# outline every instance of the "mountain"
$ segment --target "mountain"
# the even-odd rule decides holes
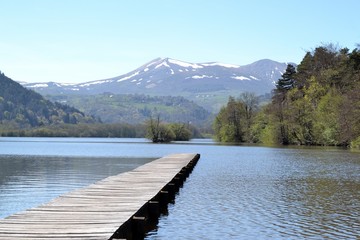
[[[45,83],[22,83],[24,86],[46,94],[69,94],[73,93],[80,94],[95,94],[107,92],[111,92],[115,94],[125,94],[130,93],[168,95],[168,90],[172,90],[172,94],[181,95],[185,92],[196,93],[196,94],[210,91],[229,90],[236,86],[239,91],[252,91],[261,94],[270,92],[274,87],[275,82],[279,79],[286,68],[286,63],[280,63],[266,59],[258,61],[248,65],[241,66],[214,62],[197,64],[185,62],[168,58],[158,58],[129,73],[108,79],[87,82],[79,84],[68,84],[51,82]]]
[[[229,95],[237,96],[242,92],[253,92],[259,95],[270,93],[275,86],[276,82],[285,71],[287,64],[265,59],[243,66],[215,62],[203,63],[190,63],[168,58],[158,58],[126,74],[111,78],[77,84],[68,84],[51,82],[47,83],[21,83],[26,87],[34,90],[44,95],[73,94],[99,94],[103,93],[124,94],[143,94],[155,96],[183,96],[211,110],[218,109],[227,101]]]
[[[91,117],[89,117],[80,111],[72,107],[58,103],[54,103],[43,98],[40,94],[25,88],[18,83],[5,76],[4,74],[0,72],[0,127],[14,127],[16,128],[41,126],[42,125],[50,125],[60,123],[94,122],[95,120]]]
[[[190,123],[199,126],[203,126],[210,122],[213,116],[208,111],[191,101],[179,96],[153,96],[134,94],[105,94],[91,95],[66,95],[48,96],[52,101],[65,103],[76,107],[93,116],[99,116],[104,123],[124,123],[135,124],[142,123],[159,114],[163,122],[173,122]]]

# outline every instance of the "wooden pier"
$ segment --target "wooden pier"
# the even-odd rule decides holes
[[[0,240],[23,239],[117,239],[142,239],[148,226],[156,222],[162,209],[174,198],[176,193],[190,173],[200,157],[198,154],[173,154],[153,161],[128,172],[106,178],[89,186],[58,197],[48,203],[39,206],[10,216],[4,219],[0,219]]]

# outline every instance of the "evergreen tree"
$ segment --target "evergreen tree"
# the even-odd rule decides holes
[[[288,64],[286,69],[283,75],[278,81],[276,85],[275,93],[272,100],[273,106],[273,113],[277,122],[276,126],[277,125],[279,130],[278,137],[280,143],[285,145],[289,144],[290,140],[288,127],[286,123],[286,119],[285,116],[286,110],[288,103],[287,98],[287,94],[290,90],[294,88],[296,83],[295,79],[296,71],[294,65]]]
[[[294,88],[295,82],[294,76],[296,72],[296,71],[295,67],[291,64],[288,64],[285,72],[282,76],[278,81],[276,85],[277,90],[280,91],[286,91],[291,89]]]

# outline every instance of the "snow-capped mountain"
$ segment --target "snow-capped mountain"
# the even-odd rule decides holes
[[[110,92],[116,94],[127,94],[132,93],[156,95],[191,95],[211,94],[217,92],[229,93],[249,91],[259,94],[269,93],[274,87],[276,82],[285,70],[287,64],[269,60],[261,60],[248,65],[241,66],[216,62],[204,63],[190,63],[169,58],[158,58],[129,73],[115,77],[107,79],[86,82],[79,84],[69,84],[49,82],[47,83],[22,83],[23,86],[34,90],[43,94],[97,94],[106,92]]]

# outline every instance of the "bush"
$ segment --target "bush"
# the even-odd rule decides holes
[[[360,149],[360,136],[355,139],[356,140],[351,141],[351,146],[350,144],[351,148],[355,148]]]

